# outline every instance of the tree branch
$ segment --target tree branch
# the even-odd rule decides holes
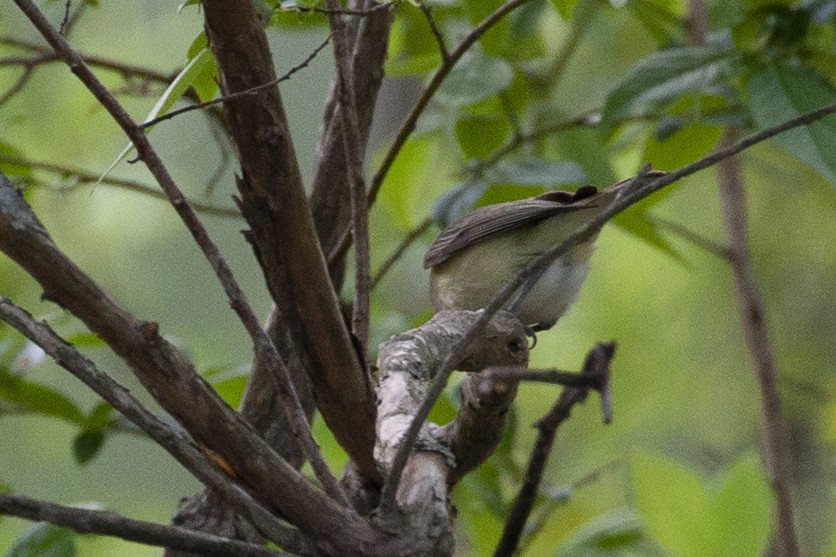
[[[96,368],[95,364],[60,337],[46,323],[39,323],[28,313],[5,298],[0,297],[0,318],[40,347],[60,365],[80,380],[167,451],[198,479],[221,495],[271,540],[283,547],[298,552],[304,548],[304,543],[298,532],[279,520],[252,497],[246,490],[207,459],[205,455],[184,432],[176,430],[162,421],[130,394],[129,390]]]
[[[54,28],[31,0],[14,0],[51,46],[115,120],[135,146],[140,157],[155,177],[207,260],[221,283],[232,307],[253,341],[257,358],[266,360],[276,379],[292,429],[311,462],[316,475],[328,493],[338,501],[345,500],[335,479],[326,465],[313,436],[298,397],[292,387],[288,373],[272,342],[263,330],[243,291],[238,284],[230,268],[205,228],[142,131],[129,115],[91,71],[80,56]]]
[[[461,58],[478,39],[504,16],[529,0],[510,0],[500,6],[463,38],[454,51],[449,54],[449,58],[443,61],[423,90],[421,95],[415,106],[401,126],[394,140],[370,184],[368,195],[369,206],[373,204],[388,172],[398,154],[415,128],[418,119],[446,77]],[[342,232],[339,240],[328,253],[328,260],[332,263],[340,259],[347,250],[350,243],[350,230],[346,228]]]
[[[361,357],[365,357],[367,349],[370,320],[370,295],[371,291],[369,234],[368,225],[368,205],[366,199],[366,187],[363,166],[363,147],[354,94],[349,45],[349,34],[339,14],[333,11],[339,9],[339,2],[335,0],[326,0],[330,12],[328,17],[334,39],[334,50],[338,81],[337,90],[345,156],[348,166],[347,176],[350,192],[352,223],[352,231],[355,247],[355,294],[352,313],[352,332],[361,352]]]
[[[514,554],[526,523],[534,504],[545,467],[554,442],[557,429],[570,415],[573,406],[585,399],[588,393],[589,388],[566,388],[561,394],[550,412],[535,424],[539,431],[529,462],[524,481],[511,512],[506,520],[502,535],[493,557],[509,557]],[[615,353],[615,343],[599,344],[588,353],[583,368],[583,374],[593,377],[602,384],[609,383],[610,363]]]
[[[76,184],[61,187],[60,191],[74,189],[77,185],[94,184],[101,184],[138,193],[162,200],[169,201],[164,192],[146,185],[138,181],[116,178],[109,175],[102,177],[88,171],[74,167],[7,155],[0,152],[0,163],[25,166],[35,169],[64,176],[70,176],[78,180]],[[218,216],[240,218],[241,214],[238,209],[221,207],[190,200],[189,202],[195,211]]]
[[[401,258],[408,248],[430,228],[433,222],[431,218],[427,217],[418,225],[407,233],[407,234],[394,251],[380,267],[372,279],[370,288],[374,289],[386,275],[395,263]]]
[[[468,332],[460,340],[440,365],[422,405],[415,414],[413,421],[404,436],[384,486],[384,493],[391,498],[396,491],[399,475],[423,423],[437,398],[443,390],[456,361],[467,347],[480,333],[483,327],[520,287],[533,277],[538,276],[556,259],[581,242],[593,236],[610,219],[630,206],[670,184],[713,165],[754,145],[790,129],[809,124],[836,112],[836,102],[824,107],[751,135],[731,146],[724,148],[678,170],[649,181],[644,175],[645,171],[636,176],[631,183],[625,186],[622,195],[605,209],[561,243],[555,246],[536,259],[501,290],[497,294]]]
[[[152,68],[123,63],[109,58],[87,53],[79,53],[83,60],[89,65],[116,72],[129,77],[137,77],[167,85],[176,77],[180,70],[176,70],[170,73],[164,73]],[[36,57],[9,57],[0,59],[0,66],[15,63],[21,65],[49,63],[63,60],[60,56],[44,46],[10,37],[0,37],[0,45],[10,46],[40,54]]]
[[[738,156],[722,160],[717,169],[722,210],[728,241],[729,262],[732,270],[740,317],[752,363],[753,372],[759,388],[762,408],[761,433],[761,452],[764,465],[776,498],[779,554],[785,557],[797,557],[801,554],[796,530],[790,483],[792,479],[791,459],[778,384],[778,372],[773,349],[769,337],[763,301],[757,286],[747,242],[747,221],[745,192],[743,184],[741,163]],[[727,146],[734,142],[735,132],[728,130],[720,145]]]
[[[261,501],[282,511],[288,520],[313,537],[330,538],[332,543],[345,543],[339,532],[352,531],[352,536],[361,537],[368,532],[364,521],[312,486],[309,481],[277,455],[254,433],[249,425],[199,376],[190,362],[160,334],[158,324],[139,320],[123,308],[59,250],[22,197],[4,177],[0,177],[0,249],[19,264],[43,286],[45,298],[56,302],[79,318],[129,364],[137,377],[166,411],[170,413],[198,442],[223,458]]]
[[[290,554],[275,551],[253,544],[180,528],[127,518],[115,513],[76,508],[42,501],[19,495],[0,493],[0,513],[36,521],[43,521],[70,528],[80,533],[102,534],[152,546],[171,547],[187,551],[199,551],[219,557],[273,557]]]
[[[374,404],[371,388],[342,318],[336,294],[331,285],[315,232],[278,88],[272,87],[260,92],[257,97],[246,96],[224,103],[230,130],[240,158],[242,175],[237,184],[241,197],[239,205],[251,229],[244,235],[253,246],[293,350],[310,374],[318,407],[338,441],[363,471],[375,475],[372,453],[374,441]],[[235,0],[203,0],[207,34],[220,71],[223,93],[227,95],[273,81],[275,74],[263,26],[251,3]]]
[[[263,84],[254,86],[246,90],[233,93],[168,112],[163,115],[144,122],[139,126],[143,129],[147,129],[159,123],[173,118],[182,114],[196,110],[201,110],[205,108],[223,103],[246,96],[254,96],[260,91],[274,87],[283,82],[288,80],[297,72],[307,67],[326,46],[332,40],[330,35],[319,45],[300,63],[289,70],[283,75]]]

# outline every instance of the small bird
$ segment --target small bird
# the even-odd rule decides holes
[[[593,186],[583,186],[574,192],[552,191],[531,198],[486,206],[473,211],[450,225],[440,234],[424,256],[424,267],[431,270],[431,301],[434,309],[457,309],[476,310],[486,307],[497,293],[538,257],[567,238],[579,228],[594,218],[619,196],[633,178],[620,182],[600,192]],[[569,308],[576,298],[588,274],[588,262],[593,251],[594,237],[577,245],[559,257],[540,275],[521,287],[508,307],[531,332],[548,330]],[[648,171],[642,176],[642,180],[655,179],[667,173],[659,171]]]

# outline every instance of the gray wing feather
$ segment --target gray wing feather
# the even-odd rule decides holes
[[[557,214],[595,207],[589,203],[563,204],[536,198],[529,199],[487,206],[476,210],[447,227],[439,236],[426,253],[424,261],[424,268],[430,268],[439,265],[460,250],[495,235],[534,223]]]

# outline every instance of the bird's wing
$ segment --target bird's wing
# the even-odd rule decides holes
[[[459,251],[495,235],[534,223],[557,214],[595,207],[594,203],[589,202],[591,195],[587,189],[576,203],[573,194],[566,192],[550,192],[533,198],[486,206],[472,212],[450,225],[442,232],[429,249],[424,258],[424,268],[431,268],[440,264]]]

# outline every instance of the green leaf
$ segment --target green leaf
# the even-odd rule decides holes
[[[517,184],[552,187],[571,184],[579,184],[586,181],[587,177],[581,166],[572,161],[565,161],[557,162],[534,157],[504,160],[495,167],[486,172],[485,179],[492,184]]]
[[[387,58],[385,65],[385,75],[390,76],[423,75],[431,71],[441,63],[441,52],[423,13],[416,7],[407,3],[403,3],[398,11],[391,30]]]
[[[106,438],[105,432],[99,429],[83,431],[76,436],[73,442],[73,454],[74,458],[79,465],[85,465],[95,457],[100,451]]]
[[[413,135],[402,148],[386,177],[380,193],[380,201],[396,224],[404,230],[409,230],[422,221],[426,215],[430,214],[436,196],[447,190],[452,180],[452,163],[449,152],[445,151],[438,140],[438,133],[426,133],[418,135]]]
[[[504,59],[486,56],[477,51],[469,51],[461,60],[450,73],[436,94],[436,100],[451,106],[464,106],[484,100],[505,90],[511,85],[514,75],[512,66]]]
[[[213,78],[217,72],[217,67],[213,56],[209,47],[204,47],[193,57],[175,78],[146,117],[145,122],[166,114],[178,100],[182,98],[189,88],[202,79]]]
[[[751,456],[740,459],[727,471],[721,481],[719,491],[714,499],[713,508],[715,520],[715,535],[718,539],[718,546],[723,549],[716,557],[758,557],[765,554],[769,542],[772,529],[772,517],[773,499],[769,485],[757,456]]]
[[[636,504],[649,534],[670,553],[682,557],[705,557],[713,554],[713,545],[705,538],[710,535],[713,524],[710,518],[710,501],[708,495],[702,488],[700,475],[662,456],[636,451],[631,460],[631,471]]]
[[[608,96],[603,113],[603,123],[611,128],[621,119],[631,115],[645,113],[656,107],[662,106],[675,100],[682,94],[692,92],[703,93],[712,91],[720,80],[728,73],[734,54],[734,49],[724,43],[704,46],[671,49],[654,53],[639,62],[625,81],[618,85]]]
[[[242,365],[234,367],[218,367],[207,370],[201,373],[225,401],[234,408],[238,407],[243,397],[250,374],[250,365]]]
[[[640,519],[633,513],[623,510],[616,510],[594,519],[583,526],[567,540],[556,554],[559,557],[574,557],[580,555],[595,555],[626,556],[634,553],[628,553],[637,547],[643,536]]]
[[[107,346],[106,342],[93,332],[83,332],[75,334],[66,337],[67,342],[77,347],[100,347]]]
[[[754,75],[749,82],[748,88],[753,116],[760,129],[765,129],[833,102],[836,92],[817,71],[799,66],[793,67],[774,65],[766,68]],[[836,116],[831,115],[815,123],[780,134],[776,139],[781,146],[798,159],[812,168],[836,186]]]
[[[683,20],[684,20],[683,3],[669,0],[635,0],[627,2],[627,6],[632,16],[638,20],[659,46],[664,47],[669,45],[682,36]]]
[[[457,409],[452,400],[449,393],[446,392],[438,398],[431,411],[428,417],[428,420],[436,424],[443,425],[448,423],[454,419],[457,415]]]
[[[479,44],[486,53],[499,56],[503,56],[503,48],[506,43],[509,30],[509,18],[506,16],[498,21],[479,38]],[[465,12],[469,21],[474,27],[478,25],[500,6],[504,3],[503,0],[465,0],[463,3]]]
[[[612,222],[638,239],[659,250],[671,257],[680,264],[685,265],[686,263],[682,256],[659,230],[653,221],[648,217],[648,213],[640,207],[633,207],[629,210],[621,213],[614,218]],[[635,205],[641,205],[644,202],[640,202]],[[646,200],[651,200],[654,196],[652,196]],[[651,205],[647,203],[647,208]]]
[[[175,78],[155,104],[144,121],[147,122],[164,115],[173,107],[175,103],[183,97],[190,87],[200,85],[202,92],[207,93],[206,80],[213,80],[217,72],[217,67],[210,49],[204,47],[193,57]],[[133,144],[129,143],[103,173],[104,178],[113,168],[134,150]],[[145,133],[150,133],[150,128]]]
[[[469,474],[464,478],[463,482],[485,506],[491,513],[495,517],[500,519],[506,516],[507,509],[507,505],[502,496],[502,475],[494,458],[490,457],[485,461],[475,470]]]
[[[558,12],[563,19],[568,21],[570,19],[575,8],[577,6],[578,0],[551,0],[551,4],[555,7]]]
[[[32,525],[19,536],[6,553],[4,557],[75,557],[76,553],[75,541],[76,533],[68,528],[59,527],[45,522],[40,522]]]
[[[455,131],[459,145],[466,156],[475,159],[486,159],[498,148],[503,145],[511,130],[511,126],[507,119],[500,115],[495,114],[491,116],[467,116],[456,120]]]
[[[723,133],[723,126],[696,123],[671,131],[661,130],[667,137],[660,138],[659,133],[652,135],[646,144],[642,160],[651,164],[654,168],[662,170],[674,170],[701,158],[713,150]]]
[[[44,385],[5,373],[0,373],[0,398],[19,405],[23,411],[63,419],[71,423],[82,425],[86,418],[77,405],[63,394]]]
[[[86,418],[84,427],[88,430],[103,429],[109,426],[113,421],[116,414],[112,406],[106,402],[100,402],[90,411]]]
[[[716,482],[705,482],[697,473],[661,456],[636,451],[632,459],[632,473],[636,504],[649,533],[655,541],[670,553],[682,557],[761,557],[766,549],[771,535],[773,502],[767,481],[756,457],[744,457],[729,468]]]
[[[3,154],[10,158],[21,159],[25,159],[22,153],[11,145],[4,142],[0,142],[0,171],[10,177],[32,178],[32,170],[30,166],[22,164],[7,162],[3,162]]]

